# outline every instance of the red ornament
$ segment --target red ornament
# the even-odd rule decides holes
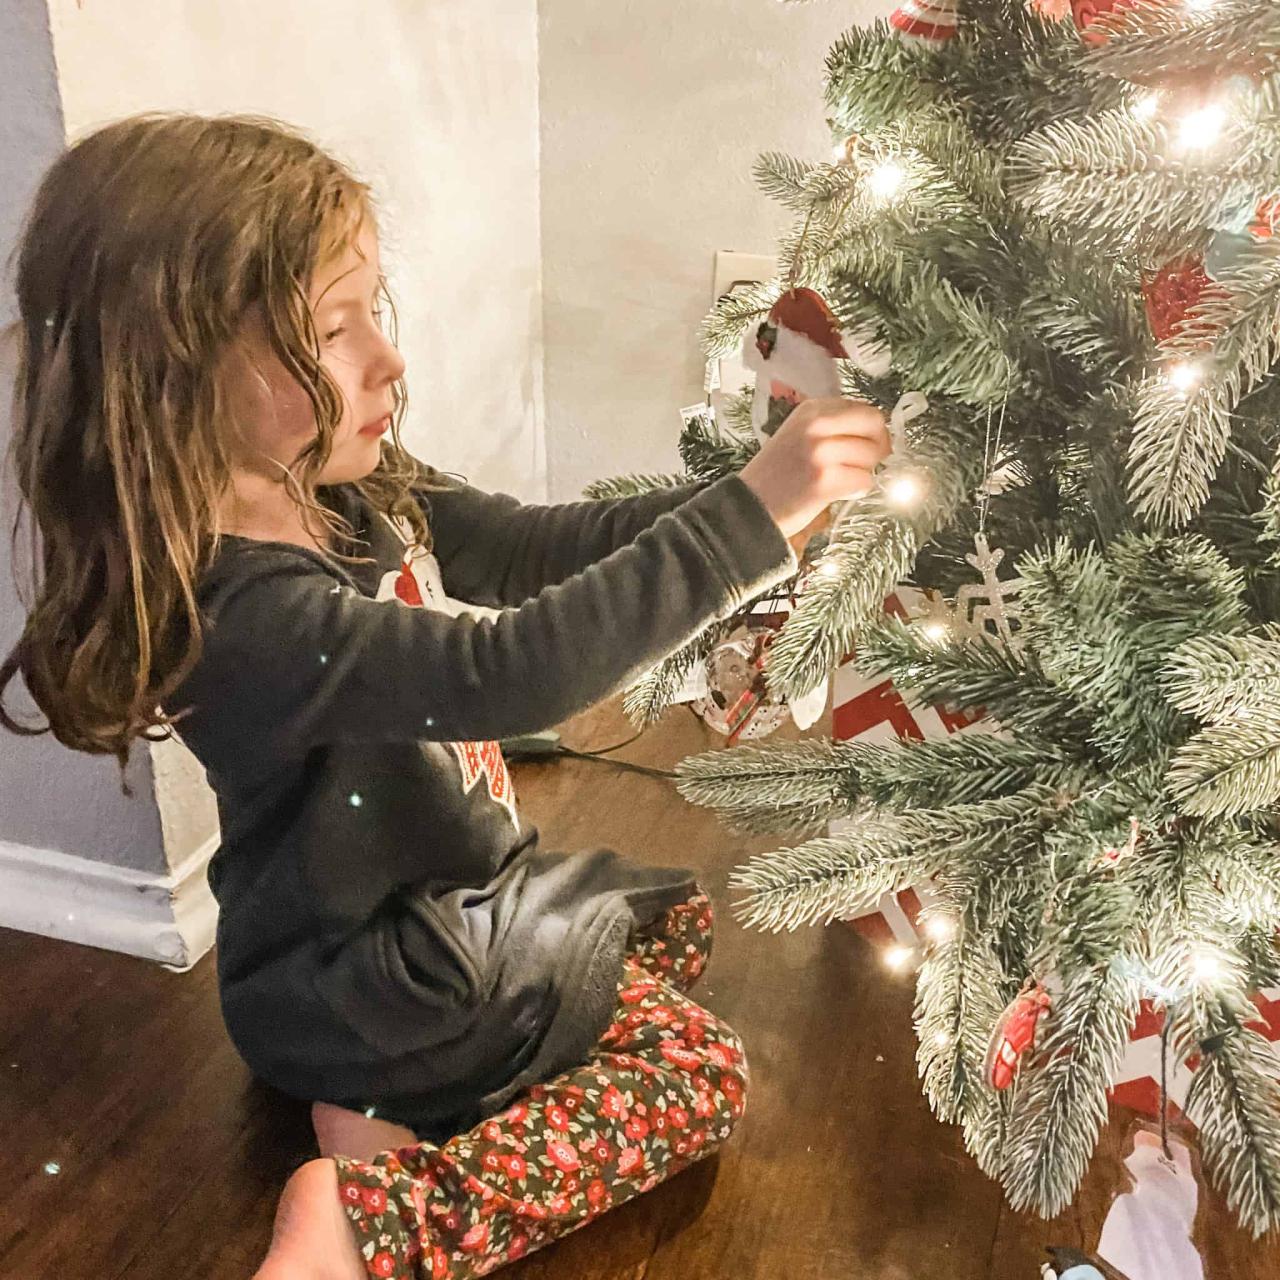
[[[1081,32],[1086,43],[1097,45],[1105,44],[1110,37],[1108,30],[1088,30],[1094,22],[1110,14],[1119,14],[1135,6],[1140,0],[1071,0],[1072,11],[1076,26]]]
[[[1268,239],[1275,235],[1280,225],[1280,194],[1273,194],[1260,201],[1254,215],[1254,220],[1246,227],[1249,233],[1259,239]]]
[[[1144,278],[1142,288],[1148,319],[1157,342],[1164,342],[1178,331],[1192,309],[1200,302],[1215,291],[1221,292],[1212,278],[1205,273],[1203,258],[1187,257],[1169,263],[1154,274]]]
[[[1050,998],[1041,983],[1029,981],[1002,1014],[995,1027],[986,1058],[985,1073],[989,1084],[996,1090],[1004,1090],[1011,1086],[1024,1056],[1034,1045],[1036,1029],[1039,1018],[1050,1008]]]
[[[958,0],[907,0],[890,17],[889,22],[906,42],[929,47],[934,47],[956,37]]]

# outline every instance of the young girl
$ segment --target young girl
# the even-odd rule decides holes
[[[531,506],[454,481],[411,457],[400,444],[404,364],[376,304],[386,296],[371,192],[311,141],[270,119],[149,113],[110,125],[73,145],[40,185],[17,252],[19,366],[12,464],[41,543],[25,630],[0,670],[0,695],[19,672],[49,723],[46,731],[0,716],[14,732],[51,732],[69,747],[126,758],[133,740],[179,729],[216,791],[223,840],[208,873],[220,907],[216,960],[226,1028],[250,1069],[283,1092],[311,1102],[322,1155],[291,1178],[262,1277],[477,1276],[544,1245],[717,1148],[742,1113],[747,1064],[732,1030],[683,996],[708,957],[712,910],[689,870],[629,863],[610,850],[547,852],[520,813],[496,739],[552,726],[606,696],[752,595],[796,572],[793,538],[830,502],[866,490],[889,442],[879,413],[843,399],[804,404],[739,474],[617,501]],[[435,434],[477,426],[436,422]]]

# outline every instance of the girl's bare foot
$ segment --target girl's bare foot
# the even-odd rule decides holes
[[[271,1248],[252,1280],[366,1280],[366,1272],[338,1195],[337,1170],[332,1159],[315,1159],[301,1166],[286,1183],[277,1208]]]
[[[343,1155],[369,1163],[381,1152],[398,1150],[408,1145],[417,1144],[419,1140],[412,1130],[389,1121],[322,1102],[312,1104],[312,1122],[321,1156]]]
[[[279,1202],[270,1250],[252,1280],[366,1280],[365,1269],[356,1246],[356,1240],[338,1197],[337,1168],[330,1157],[304,1163],[287,1181]],[[383,1151],[396,1150],[419,1141],[411,1129],[327,1103],[313,1103],[312,1120],[322,1158],[339,1154],[367,1162]]]

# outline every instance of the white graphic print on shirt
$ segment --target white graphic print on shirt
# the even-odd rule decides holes
[[[453,616],[466,612],[492,616],[498,611],[454,600],[445,593],[438,561],[434,555],[413,543],[407,527],[384,516],[406,546],[399,571],[388,571],[382,576],[375,599],[380,602],[394,601],[407,607],[433,608]],[[520,829],[514,790],[499,743],[493,740],[482,742],[448,742],[459,763],[463,792],[467,795],[481,777],[485,777],[489,796],[506,809],[517,831]]]

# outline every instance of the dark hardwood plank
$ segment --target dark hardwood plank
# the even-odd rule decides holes
[[[718,907],[717,933],[710,969],[693,994],[744,1036],[752,1075],[746,1115],[724,1151],[506,1272],[514,1280],[773,1280],[895,1280],[1035,1277],[1045,1242],[1092,1245],[1118,1182],[1124,1117],[1115,1117],[1075,1206],[1051,1224],[1012,1211],[964,1153],[957,1133],[931,1117],[915,1076],[910,979],[886,973],[872,948],[842,924],[775,935],[745,930],[732,919],[726,882],[734,865],[780,841],[732,836],[709,812],[685,804],[669,781],[614,770],[590,761],[514,765],[516,792],[549,848],[574,849],[606,844],[645,861],[695,866]],[[306,1107],[251,1078],[220,1024],[213,955],[180,976],[130,957],[0,929],[0,1121],[8,1176],[0,1196],[0,1277],[70,1280],[246,1280],[265,1251],[278,1192],[291,1170],[314,1154]],[[1210,1196],[1196,1226],[1212,1280],[1257,1280],[1280,1273],[1280,1247],[1250,1242]],[[724,745],[683,707],[618,755],[666,769],[686,754]],[[567,745],[594,750],[632,735],[616,699],[561,727]],[[56,1177],[42,1171],[51,1158],[63,1166]]]

